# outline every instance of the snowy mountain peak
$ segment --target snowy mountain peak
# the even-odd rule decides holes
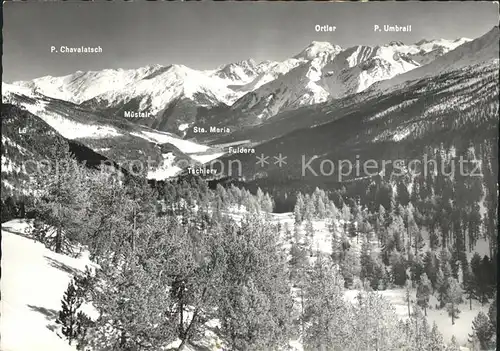
[[[414,62],[421,66],[429,63],[441,56],[463,44],[471,40],[467,38],[459,38],[455,40],[441,39],[423,39],[413,44],[405,44],[399,41],[393,41],[388,44],[380,46],[382,48],[386,48],[409,62]]]
[[[461,41],[437,40],[421,45],[423,47],[430,45],[436,45],[436,43],[447,44],[454,44],[444,49],[435,49],[423,55],[431,55],[437,51],[444,53],[433,59],[429,63],[400,75],[381,83],[375,88],[381,91],[388,89],[395,89],[401,84],[406,84],[411,81],[431,76],[435,76],[472,65],[487,64],[496,61],[498,65],[499,53],[499,42],[500,36],[498,27],[494,27],[491,31],[476,39],[472,40],[463,37]]]
[[[329,56],[332,57],[339,53],[342,50],[340,46],[336,45],[332,45],[331,43],[327,42],[313,41],[302,51],[293,58],[300,59],[312,60],[319,57]]]
[[[78,71],[69,75],[56,77],[50,76],[45,76],[29,81],[18,81],[11,83],[14,85],[27,88],[34,92],[38,91],[44,95],[54,98],[68,101],[76,103],[81,103],[107,91],[120,89],[127,85],[138,81],[152,74],[157,71],[164,69],[162,65],[152,65],[134,69],[106,69],[99,71]]]

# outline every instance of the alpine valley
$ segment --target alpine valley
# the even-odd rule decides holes
[[[496,302],[498,233],[499,29],[497,25],[478,38],[425,39],[415,43],[390,42],[385,45],[342,47],[333,43],[315,41],[281,61],[258,61],[249,58],[200,71],[177,62],[131,69],[110,69],[2,83],[2,251],[6,253],[2,273],[2,349],[21,351],[41,350],[136,351],[142,350],[213,351],[232,350],[325,351],[409,350],[442,351],[488,350],[496,348],[497,311]],[[73,164],[78,173],[60,172],[58,166]],[[44,173],[32,167],[45,163],[56,166]],[[97,171],[110,170],[116,177]]]
[[[124,163],[127,159],[151,157],[156,165],[150,175],[158,179],[177,174],[182,170],[174,165],[180,157],[187,160],[186,166],[208,162],[227,153],[227,142],[256,148],[257,152],[280,149],[289,139],[295,145],[285,148],[290,152],[328,156],[336,148],[377,150],[384,145],[394,152],[407,143],[420,143],[428,137],[444,143],[450,134],[466,143],[471,138],[460,138],[461,134],[476,136],[463,123],[471,123],[472,127],[483,132],[496,129],[496,109],[498,50],[498,26],[481,37],[473,40],[467,38],[422,40],[413,44],[393,42],[377,47],[359,46],[345,48],[326,42],[313,42],[299,53],[281,62],[269,61],[259,62],[249,59],[224,65],[208,71],[198,71],[177,63],[167,66],[155,65],[129,70],[113,69],[91,72],[79,72],[63,77],[46,76],[29,81],[19,81],[2,85],[3,102],[38,117],[65,138],[78,141],[95,152],[118,163]],[[245,178],[253,178],[257,172],[247,170]],[[2,164],[12,162],[4,154]],[[10,114],[13,109],[2,109],[2,114]],[[243,166],[252,168],[256,164],[250,161]],[[483,111],[484,116],[480,118],[475,109]],[[297,143],[297,138],[302,138],[308,142]],[[411,146],[416,154],[421,149]],[[267,173],[273,173],[272,164]],[[328,140],[320,141],[323,134]]]

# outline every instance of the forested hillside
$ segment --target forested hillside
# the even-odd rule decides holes
[[[64,144],[50,149],[50,162],[66,165],[63,173],[53,172],[36,178],[37,196],[29,204],[34,218],[28,235],[58,253],[77,256],[75,248],[84,245],[99,268],[76,275],[66,291],[57,320],[59,333],[79,349],[94,350],[114,349],[121,350],[197,349],[204,346],[210,349],[253,350],[325,349],[336,350],[406,349],[411,350],[459,350],[459,346],[480,345],[484,349],[492,346],[496,307],[496,246],[490,245],[491,254],[479,254],[476,246],[496,235],[486,229],[496,221],[478,207],[485,193],[478,193],[474,201],[456,204],[447,192],[457,199],[460,193],[457,187],[446,188],[446,180],[437,181],[443,188],[415,187],[410,193],[402,182],[395,191],[382,181],[369,187],[364,203],[343,190],[328,192],[318,189],[309,194],[297,193],[292,220],[288,221],[273,213],[275,204],[271,196],[258,189],[255,194],[236,186],[210,188],[205,180],[195,176],[150,186],[145,179],[89,169],[79,164]],[[441,311],[447,312],[449,326],[459,325],[471,334],[467,341],[461,335],[445,340],[439,330],[448,326],[429,323]],[[399,289],[407,290],[408,315],[400,316],[384,294]],[[481,312],[470,326],[462,326],[460,318],[462,310],[477,303],[490,306],[488,315]],[[79,308],[84,304],[91,304],[99,317],[90,318]],[[354,300],[347,298],[349,290],[359,295]],[[432,189],[426,197],[423,189]]]

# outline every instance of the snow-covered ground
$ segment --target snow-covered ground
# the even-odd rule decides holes
[[[80,258],[76,259],[50,251],[41,244],[25,236],[25,230],[28,226],[25,221],[15,220],[2,224],[2,249],[1,310],[0,329],[1,333],[0,350],[5,351],[75,351],[76,349],[58,336],[55,331],[55,322],[57,314],[61,307],[61,299],[72,277],[73,272],[84,271],[86,265],[93,266],[85,252]]]
[[[64,137],[68,139],[93,138],[100,138],[115,137],[123,135],[114,127],[87,123],[80,123],[61,116],[54,113],[50,113],[47,108],[48,104],[45,100],[38,100],[36,104],[28,103],[23,103],[22,108],[39,117]]]
[[[430,327],[435,322],[444,338],[445,342],[450,343],[454,335],[464,351],[469,350],[467,347],[469,334],[472,334],[472,321],[481,310],[487,315],[489,304],[482,305],[476,300],[472,300],[472,310],[470,309],[468,300],[459,306],[461,313],[453,326],[451,319],[448,315],[446,309],[436,309],[438,302],[436,297],[432,296],[430,302],[430,307],[427,311],[427,317]],[[313,251],[314,249],[326,254],[331,254],[331,236],[328,226],[330,221],[324,220],[313,220],[314,236],[312,242]],[[408,318],[408,309],[405,297],[405,289],[398,288],[378,292],[387,299],[394,307],[399,318],[404,319]],[[276,223],[281,223],[283,231],[286,225],[293,236],[294,228],[294,217],[292,213],[283,213],[281,214],[272,214],[272,220]],[[482,256],[489,255],[488,242],[484,239],[479,239],[475,246],[475,252],[477,252]],[[354,289],[345,291],[346,299],[354,303],[359,290]],[[361,247],[361,242],[352,241],[352,249],[359,252]],[[411,293],[411,304],[414,304],[416,300],[416,291],[414,288]],[[299,233],[305,235],[304,224],[302,224]],[[289,242],[284,245],[290,247]],[[470,253],[470,257],[474,253]]]
[[[132,133],[135,135],[149,140],[155,142],[162,144],[169,143],[180,149],[183,153],[190,153],[205,152],[208,148],[207,146],[201,145],[188,140],[180,139],[180,138],[169,133],[158,131],[150,130],[152,131],[144,131],[140,134]]]
[[[189,155],[195,160],[203,164],[207,163],[216,159],[226,154],[223,152],[214,152],[214,153],[194,154]]]
[[[14,84],[10,84],[2,82],[2,103],[6,103],[10,102],[11,99],[13,94],[20,95],[29,96],[33,96],[37,94],[32,91],[32,90],[24,86],[19,86]]]
[[[450,343],[454,335],[463,350],[469,350],[468,345],[469,334],[472,334],[472,321],[480,311],[487,315],[489,304],[482,305],[474,299],[472,302],[472,311],[470,309],[468,300],[459,306],[461,313],[453,326],[451,319],[445,309],[436,309],[435,306],[439,304],[436,297],[432,296],[430,302],[431,307],[427,311],[427,319],[430,326],[435,322],[446,343]],[[404,319],[408,319],[408,308],[405,296],[405,289],[392,289],[378,292],[383,296],[393,305],[399,318]],[[350,302],[354,303],[359,290],[349,290],[344,293]],[[416,300],[416,290],[411,290],[411,304],[414,304]],[[410,314],[414,309],[410,307]]]
[[[162,154],[163,158],[159,167],[154,170],[148,172],[147,179],[151,179],[162,180],[174,176],[178,173],[182,171],[182,169],[174,164],[175,156],[171,153]]]
[[[61,299],[74,273],[83,271],[86,265],[95,267],[85,252],[77,259],[55,253],[47,249],[40,243],[33,241],[24,234],[28,224],[23,220],[12,220],[2,225],[2,250],[3,254],[1,288],[2,293],[0,330],[2,335],[0,346],[1,351],[76,351],[74,347],[69,345],[57,335],[55,321],[61,305]],[[473,301],[471,311],[467,300],[460,307],[461,313],[453,326],[446,310],[434,308],[438,303],[435,297],[432,297],[427,314],[429,324],[436,323],[446,342],[450,342],[453,335],[466,351],[468,335],[472,332],[472,321],[480,311],[487,313],[489,306]],[[313,248],[326,253],[331,252],[330,234],[328,230],[328,221],[313,221],[314,232]],[[393,305],[399,317],[403,319],[408,318],[408,312],[404,289],[399,288],[379,292]],[[283,231],[286,227],[293,233],[294,218],[292,213],[271,214],[271,222],[280,223]],[[213,350],[219,350],[214,344],[220,344],[212,333],[208,332],[204,341],[205,346]],[[246,211],[236,206],[227,212],[237,221],[242,219]],[[359,290],[347,290],[345,294],[346,300],[354,302]],[[412,304],[415,300],[416,295],[414,289],[411,294]],[[358,250],[360,245],[353,242],[353,247]],[[295,349],[300,350],[300,345],[294,342]]]

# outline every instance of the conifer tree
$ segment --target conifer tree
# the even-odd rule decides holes
[[[357,221],[356,223],[353,219],[348,225],[348,229],[349,237],[353,238],[356,237],[356,242],[358,243],[359,238],[357,226]]]
[[[90,328],[95,324],[84,312],[80,311],[77,314],[77,331],[76,329],[78,343],[76,348],[79,350],[86,350],[86,348],[89,343],[88,336],[88,332]]]
[[[371,292],[358,294],[357,298],[357,302],[354,306],[353,327],[351,328],[357,332],[350,332],[349,344],[342,348],[337,348],[340,350],[398,350],[405,349],[406,340],[402,333],[403,331],[393,308],[384,297],[377,293]]]
[[[107,265],[98,270],[96,278],[100,283],[92,292],[92,303],[99,314],[94,326],[89,330],[89,346],[93,349],[107,350],[115,348],[121,350],[145,348],[159,349],[168,345],[178,337],[178,321],[176,317],[174,305],[170,295],[165,290],[165,274],[160,275],[160,271],[154,270],[148,271],[139,261],[137,256],[130,256],[128,261],[118,266]]]
[[[297,196],[296,203],[294,209],[295,224],[300,224],[303,220],[303,215],[305,206],[304,201],[303,195],[299,192]]]
[[[492,274],[494,270],[495,265],[491,263],[489,258],[486,254],[481,261],[479,272],[478,280],[479,296],[482,304],[487,303],[488,299],[491,295],[493,289],[494,283],[494,278]]]
[[[262,208],[265,211],[269,213],[272,213],[274,209],[274,202],[268,192],[266,194],[263,201]]]
[[[451,341],[450,346],[449,344],[446,348],[446,351],[461,351],[460,345],[459,344],[455,336],[453,334]]]
[[[326,208],[326,213],[325,215],[335,221],[338,221],[339,212],[333,201],[328,201]]]
[[[482,293],[483,289],[482,286],[481,288],[482,282],[481,257],[480,256],[476,251],[471,259],[470,266],[471,273],[472,275],[473,276],[476,294],[477,298],[481,298]]]
[[[405,286],[406,278],[406,268],[403,259],[400,254],[396,251],[392,251],[390,259],[390,264],[392,268],[392,280],[395,285],[400,286]]]
[[[59,254],[63,252],[72,254],[72,244],[84,241],[82,229],[88,194],[85,190],[84,176],[85,172],[84,168],[78,163],[69,149],[69,145],[64,141],[55,141],[48,153],[50,158],[44,169],[36,172],[34,176],[37,189],[37,198],[33,205],[37,215],[35,220],[34,237]]]
[[[285,237],[289,242],[293,242],[293,236],[289,226],[289,223],[287,222],[285,222],[284,227],[284,233]]]
[[[436,288],[438,295],[438,300],[440,303],[440,308],[443,308],[446,304],[448,300],[448,296],[449,288],[448,290],[449,282],[445,277],[441,269],[439,269],[437,274],[436,283]]]
[[[300,227],[297,223],[293,225],[295,226],[294,227],[293,236],[294,243],[298,244],[301,243],[303,237],[300,231]]]
[[[305,206],[304,219],[307,220],[312,220],[315,216],[316,212],[315,203],[313,196],[306,195],[305,202]]]
[[[345,257],[340,266],[345,285],[346,288],[350,288],[352,285],[356,277],[359,277],[360,269],[360,263],[359,256],[352,250],[345,250]]]
[[[449,315],[452,319],[452,325],[456,324],[454,320],[459,318],[460,311],[458,307],[462,300],[462,296],[463,292],[458,282],[455,278],[450,278],[449,282],[448,293],[448,299],[447,310]]]
[[[347,236],[348,232],[349,225],[351,222],[351,211],[349,207],[344,203],[342,207],[341,220],[342,220],[343,228],[343,234]]]
[[[381,244],[385,242],[386,220],[386,213],[385,209],[381,204],[378,209],[378,215],[376,221],[376,226],[377,234],[379,241],[380,245]]]
[[[443,351],[445,350],[445,346],[443,337],[439,331],[436,323],[434,322],[431,330],[429,344],[429,351]]]
[[[307,218],[305,226],[305,231],[307,236],[312,239],[314,236],[314,229],[313,225],[312,220],[311,218]]]
[[[61,325],[61,332],[68,341],[71,346],[74,341],[78,342],[77,347],[81,347],[85,342],[86,334],[88,329],[93,323],[91,319],[84,313],[80,309],[92,286],[92,275],[88,267],[84,276],[74,276],[67,288],[61,301],[61,309],[56,320],[57,324]]]
[[[432,288],[430,280],[428,279],[426,274],[425,273],[420,277],[420,282],[417,288],[416,296],[417,300],[417,304],[424,309],[424,313],[426,317],[427,316],[427,312],[426,312],[429,305],[429,302],[432,291]]]
[[[331,234],[331,240],[332,258],[334,262],[339,263],[343,258],[343,252],[342,239],[339,232],[338,231],[337,226],[335,221],[332,221],[329,226],[330,236]]]
[[[91,259],[100,264],[102,260],[112,259],[110,258],[116,254],[118,257],[122,248],[122,244],[125,240],[124,236],[129,230],[125,220],[125,209],[130,208],[126,202],[131,201],[127,198],[125,188],[120,183],[118,179],[102,173],[92,175],[92,180],[88,186],[89,197],[88,208],[85,217],[85,226],[81,229],[86,231],[86,235],[87,239],[85,243],[89,249]],[[166,211],[173,211],[171,207]]]
[[[425,272],[430,281],[431,281],[432,287],[436,287],[437,271],[437,265],[435,257],[435,254],[431,251],[427,251],[425,254],[423,263]]]
[[[469,300],[470,310],[472,310],[472,299],[476,299],[476,281],[469,267],[467,267],[467,268],[464,272],[463,284],[465,297]]]
[[[68,343],[71,345],[73,341],[77,338],[78,334],[77,335],[78,327],[77,312],[83,302],[76,289],[73,283],[74,282],[70,282],[67,289],[61,302],[62,308],[59,313],[56,323],[62,325],[62,334],[68,339]]]
[[[387,286],[387,278],[385,270],[385,268],[382,261],[378,258],[373,262],[374,264],[374,270],[373,275],[370,281],[370,287],[374,290],[385,290]]]
[[[231,349],[275,349],[287,345],[291,331],[291,311],[293,303],[290,293],[289,275],[286,258],[278,243],[279,238],[275,235],[270,235],[270,225],[262,222],[256,217],[245,218],[240,226],[232,225],[221,232],[221,239],[219,243],[219,259],[223,261],[226,268],[221,272],[219,293],[216,302],[216,315],[221,324],[220,333]]]
[[[406,186],[401,180],[397,184],[396,202],[403,206],[407,206],[410,200],[410,195]]]
[[[343,298],[342,292],[344,283],[342,278],[334,266],[320,255],[311,271],[306,289],[305,308],[305,322],[306,328],[304,338],[305,349],[342,348],[344,340],[347,338],[350,332],[349,327],[349,308]]]
[[[419,282],[423,273],[425,273],[424,265],[419,255],[416,256],[410,255],[410,259],[409,261],[410,267],[411,279],[416,282]]]
[[[365,239],[362,244],[361,248],[360,263],[360,277],[363,283],[366,280],[370,282],[374,276],[374,267],[375,265],[371,253],[370,243]]]
[[[224,205],[225,205],[227,200],[227,195],[226,190],[219,182],[216,187],[216,193]],[[257,193],[262,195],[262,192],[259,187]],[[260,190],[260,194],[259,192]]]
[[[481,347],[481,344],[477,335],[475,331],[472,331],[471,335],[470,333],[469,336],[468,343],[471,351],[481,351],[485,350]]]
[[[434,227],[432,227],[428,229],[430,229],[429,236],[429,245],[431,249],[431,250],[435,250],[438,248],[439,244],[439,236]]]
[[[449,251],[446,247],[443,247],[439,253],[439,257],[440,267],[443,272],[445,276],[445,278],[449,278],[451,275],[451,267],[445,267],[450,264],[451,254]]]
[[[493,337],[497,336],[496,335],[497,329],[497,296],[495,292],[495,297],[488,310],[488,315],[491,327],[491,329]]]
[[[494,332],[491,327],[490,322],[487,316],[483,312],[479,312],[477,316],[473,319],[472,326],[473,334],[468,335],[471,343],[474,336],[476,336],[480,344],[481,350],[490,348],[490,341],[492,337]]]
[[[316,204],[316,209],[318,218],[321,219],[325,218],[326,214],[326,207],[324,202],[323,197],[318,197]]]
[[[307,269],[308,263],[308,256],[307,252],[303,247],[303,246],[299,244],[294,242],[291,247],[290,252],[291,259],[290,260],[290,273],[291,279],[293,284],[297,286],[302,286],[304,282],[304,275]]]
[[[407,335],[410,334],[410,340],[411,346],[414,346],[416,350],[425,350],[429,348],[428,345],[431,339],[431,331],[428,324],[427,320],[422,313],[418,305],[414,305],[413,312],[408,321],[407,329],[414,329],[414,331],[407,330]]]

